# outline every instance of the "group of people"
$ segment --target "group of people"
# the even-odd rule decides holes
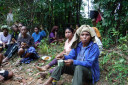
[[[61,75],[64,73],[68,74],[73,75],[72,85],[91,85],[95,83],[99,80],[100,74],[100,72],[98,58],[102,50],[102,46],[101,37],[99,30],[95,27],[91,27],[87,25],[83,25],[79,27],[78,26],[80,25],[76,25],[76,29],[74,30],[70,27],[65,29],[65,36],[67,40],[65,41],[64,50],[56,56],[56,58],[50,62],[50,63],[46,65],[41,67],[37,66],[37,69],[42,72],[40,72],[41,77],[44,78],[50,73],[51,74],[50,78],[42,85],[52,85],[52,81],[57,80],[57,81],[60,80]],[[49,71],[50,72],[47,72],[51,67],[58,64],[57,60],[63,60],[64,64],[63,66],[57,66]],[[54,34],[56,34],[55,32]]]
[[[87,25],[81,25],[83,26],[77,25],[75,30],[71,27],[67,27],[65,30],[65,37],[67,40],[65,41],[64,50],[57,55],[56,54],[56,58],[54,59],[48,64],[42,67],[36,66],[39,71],[41,71],[40,75],[43,78],[50,73],[51,74],[50,78],[42,85],[52,85],[52,81],[55,80],[57,80],[58,81],[63,73],[73,75],[72,84],[73,85],[79,85],[90,84],[90,85],[95,83],[99,80],[100,74],[100,72],[98,58],[102,49],[101,36],[99,30],[95,27],[91,27]],[[13,25],[12,28],[13,31],[11,36],[9,33],[9,31],[8,26],[5,26],[5,25],[1,27],[3,31],[0,35],[0,51],[1,51],[5,48],[7,48],[6,52],[4,54],[0,54],[0,64],[5,62],[7,61],[17,52],[22,59],[16,63],[19,65],[23,63],[30,63],[32,60],[40,58],[39,57],[35,49],[40,43],[42,38],[46,36],[46,34],[44,30],[40,31],[40,27],[36,27],[34,28],[34,32],[31,36],[26,26],[23,26],[20,22],[17,27],[17,25]],[[49,43],[53,43],[58,41],[62,41],[57,38],[58,26],[53,26],[53,27],[49,36]],[[11,71],[10,76],[8,71],[4,71],[2,75],[1,73],[0,76],[6,79],[6,77],[10,78],[14,75],[13,74]],[[57,66],[48,72],[44,72],[46,71],[53,66],[58,64],[58,60],[63,60],[64,64],[63,66]]]
[[[22,23],[17,23],[19,24],[13,24],[11,28],[6,25],[4,25],[1,27],[0,38],[0,65],[5,63],[11,59],[16,52],[21,58],[18,62],[17,60],[16,66],[18,66],[22,64],[23,63],[27,63],[27,64],[31,62],[31,61],[39,58],[39,55],[37,53],[36,48],[40,43],[43,38],[46,37],[46,33],[42,28],[41,32],[39,27],[34,27],[34,34],[33,32],[31,37],[30,33],[31,32],[29,32],[27,27],[22,25]],[[5,80],[12,77],[13,75],[12,71],[11,73],[5,70],[0,70],[0,79],[1,77],[0,81]],[[10,33],[11,31],[11,35]]]

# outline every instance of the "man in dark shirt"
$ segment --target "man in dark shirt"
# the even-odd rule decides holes
[[[23,59],[19,61],[18,65],[19,64],[24,63],[30,63],[30,61],[33,61],[31,60],[36,59],[40,57],[38,56],[36,51],[34,47],[34,40],[31,36],[27,34],[27,27],[26,26],[22,26],[21,29],[21,35],[23,35],[19,37],[17,41],[18,47],[18,55],[22,57]]]

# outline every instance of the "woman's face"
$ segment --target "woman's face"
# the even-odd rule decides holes
[[[73,32],[72,34],[71,30],[67,29],[65,31],[65,36],[67,39],[71,39],[73,36]]]
[[[39,32],[38,28],[35,27],[34,29],[35,33],[38,33]]]
[[[8,35],[8,31],[9,30],[5,29],[4,28],[3,33],[5,36]]]
[[[88,44],[90,42],[91,38],[91,36],[89,32],[82,32],[80,35],[80,39],[83,44]]]

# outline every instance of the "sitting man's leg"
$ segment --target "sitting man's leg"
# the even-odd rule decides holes
[[[72,85],[84,85],[86,82],[86,85],[91,85],[92,83],[92,78],[91,69],[90,71],[87,67],[81,66],[77,65],[79,66],[76,66],[73,78],[73,81]]]
[[[61,75],[64,73],[72,75],[74,74],[75,66],[59,66],[58,67],[57,66],[51,75],[51,77],[42,85],[47,85],[52,84],[52,80],[55,79],[56,80],[60,80]]]
[[[21,47],[18,51],[18,54],[21,58],[22,56],[25,52],[26,51],[22,48]],[[18,60],[16,63],[16,66],[18,66],[22,64],[21,61],[22,60]]]
[[[5,71],[7,70],[4,70],[0,71],[0,81],[7,80],[13,77],[13,72]]]
[[[42,67],[36,66],[39,71],[46,71],[47,70],[54,65],[57,65],[57,59],[52,60],[49,64],[48,64]]]
[[[0,53],[2,51],[3,47],[2,43],[1,45],[0,43]]]
[[[9,44],[7,47],[7,49],[5,53],[4,52],[4,56],[8,56],[8,55],[10,52],[12,48],[12,44]]]
[[[25,49],[21,48],[18,50],[18,55],[21,56],[23,55],[25,51],[23,50]]]
[[[0,52],[0,66],[2,64],[3,56],[2,52],[1,54]]]

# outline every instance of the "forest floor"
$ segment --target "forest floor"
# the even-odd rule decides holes
[[[23,64],[20,66],[16,67],[15,64],[16,66],[16,61],[20,59],[17,55],[18,54],[13,55],[16,57],[14,58],[13,58],[5,65],[3,67],[4,70],[8,70],[13,72],[14,73],[14,77],[11,79],[0,83],[0,85],[42,85],[47,79],[50,75],[49,75],[44,79],[41,78],[39,74],[39,72],[36,68],[37,65],[44,65],[48,63],[49,62],[51,61],[45,61],[40,58],[40,59],[33,61],[29,64]],[[101,75],[100,80],[95,84],[98,85],[112,85],[112,83],[111,83],[107,80],[105,76],[107,75],[105,74],[109,72],[105,70],[101,70]],[[72,77],[72,76],[65,74],[64,74],[60,80],[60,81],[57,82],[57,85],[71,85]],[[105,53],[111,52],[106,50],[105,49]],[[99,61],[101,57],[102,59],[102,54],[99,58]],[[39,53],[40,56],[44,56],[43,55]],[[104,54],[103,55],[104,57]]]

